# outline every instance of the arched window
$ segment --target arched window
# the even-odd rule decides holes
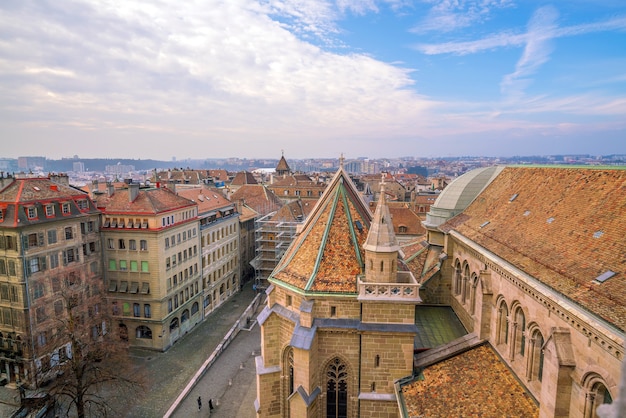
[[[152,339],[152,332],[150,328],[146,326],[138,326],[136,329],[136,338],[145,339]]]
[[[327,418],[347,418],[347,407],[348,391],[347,380],[348,376],[346,367],[339,358],[335,358],[328,366],[326,371],[327,385],[327,412],[326,414]]]
[[[191,309],[191,315],[193,315],[199,311],[199,306],[198,302],[194,302]]]
[[[543,370],[544,354],[543,349],[544,339],[542,334],[539,329],[535,329],[532,333],[531,341],[531,345],[529,353],[529,374],[530,380],[535,380],[542,381]]]
[[[290,348],[287,355],[287,361],[288,383],[288,395],[291,395],[294,391],[294,353],[292,348]]]
[[[499,306],[498,310],[496,336],[496,340],[498,344],[508,344],[508,308],[506,302],[502,301]]]
[[[181,317],[181,323],[182,323],[186,322],[189,318],[189,310],[186,309],[182,312]]]
[[[169,325],[170,331],[171,331],[179,327],[179,322],[178,318],[173,318],[170,323],[170,327]]]
[[[469,292],[469,286],[470,274],[469,265],[466,265],[463,271],[462,284],[462,303],[464,303],[468,300]]]
[[[475,274],[472,278],[471,282],[470,299],[470,314],[473,315],[475,314],[476,304],[477,294],[478,282],[478,278]]]
[[[599,406],[603,404],[612,404],[613,399],[608,389],[599,376],[594,373],[590,379],[587,379],[585,401],[584,414],[584,418],[597,418],[598,416],[596,411]]]
[[[516,354],[520,354],[521,356],[525,355],[526,342],[525,331],[525,316],[521,307],[518,307],[515,312],[515,337],[514,341]]]
[[[457,263],[455,270],[454,291],[456,295],[460,294],[461,290],[461,271],[460,264]]]

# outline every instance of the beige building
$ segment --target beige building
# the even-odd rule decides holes
[[[256,412],[259,417],[386,417],[399,416],[393,381],[412,373],[414,340],[417,330],[415,323],[415,305],[420,302],[418,283],[404,265],[384,197],[373,216],[342,166],[297,234],[293,242],[269,278],[267,306],[258,317],[262,334],[262,353],[256,360],[257,376]]]
[[[441,194],[431,209],[424,224],[429,232],[430,251],[440,254],[438,272],[423,282],[424,302],[451,305],[476,344],[487,344],[514,374],[526,392],[523,396],[534,401],[538,417],[595,418],[598,405],[611,402],[617,397],[624,352],[624,331],[626,327],[626,241],[626,169],[522,167],[489,167],[471,171],[453,181]],[[455,349],[449,348],[440,359],[427,359],[427,354],[417,356],[416,364],[423,366],[424,379],[415,381],[408,391],[421,387],[418,393],[425,394],[439,386],[436,369],[444,366]],[[461,388],[470,381],[457,369],[454,386],[445,394],[466,401],[447,405],[449,415],[472,414],[482,405],[482,412],[488,413],[494,405],[486,405],[470,394],[466,399],[455,388]],[[411,415],[427,414],[433,403],[412,410]],[[475,350],[469,342],[455,356],[460,358]],[[518,398],[506,395],[509,407]],[[485,361],[484,355],[474,361]]]
[[[59,321],[66,316],[66,300],[62,294],[64,288],[80,285],[90,289],[83,297],[83,302],[95,310],[104,309],[97,300],[102,280],[100,231],[100,213],[87,194],[69,186],[66,176],[56,176],[57,183],[49,178],[0,178],[0,381],[14,385],[18,382],[34,388],[52,377],[47,372],[55,365],[71,356],[72,347],[59,336]]]
[[[201,285],[203,316],[208,314],[223,303],[240,290],[240,244],[239,215],[230,201],[221,195],[218,190],[205,187],[185,187],[177,186],[177,194],[195,202],[198,206],[199,229],[200,233],[202,277]]]
[[[198,217],[198,204],[181,196],[167,188],[140,188],[139,184],[133,183],[126,188],[116,190],[110,187],[107,193],[96,196],[97,207],[104,213],[101,234],[103,246],[104,272],[106,290],[112,315],[118,322],[122,336],[126,334],[131,345],[158,350],[165,350],[203,319],[203,295],[200,223]]]

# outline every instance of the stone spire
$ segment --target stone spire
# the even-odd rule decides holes
[[[384,174],[383,173],[380,191],[380,198],[376,208],[368,236],[363,248],[367,251],[382,253],[387,253],[398,252],[400,248],[396,238],[390,212],[387,205],[385,189]]]

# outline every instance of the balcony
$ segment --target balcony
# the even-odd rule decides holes
[[[364,274],[358,277],[358,301],[393,301],[409,303],[421,303],[422,301],[419,295],[420,284],[417,282],[412,273],[403,271],[397,273],[397,281],[393,283],[374,283],[366,282]]]

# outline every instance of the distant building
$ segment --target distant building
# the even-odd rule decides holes
[[[73,162],[73,171],[77,173],[82,173],[85,171],[85,167],[83,162]]]

